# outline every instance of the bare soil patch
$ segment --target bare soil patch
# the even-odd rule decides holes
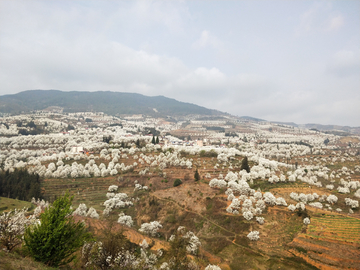
[[[360,142],[359,138],[355,137],[353,137],[347,136],[349,137],[344,137],[340,139],[340,142],[343,143],[350,143],[348,142],[354,143],[358,143]]]
[[[117,223],[114,223],[112,230],[117,231],[124,230],[124,233],[129,240],[130,241],[138,245],[142,243],[143,240],[146,239],[147,243],[150,244],[153,242],[152,250],[157,250],[163,248],[163,249],[167,249],[169,248],[169,244],[165,241],[159,239],[153,238],[143,235],[134,229],[127,227]],[[76,216],[74,220],[84,220],[86,224],[94,230],[95,235],[99,235],[101,231],[105,228],[106,225],[106,221],[96,219],[86,218]]]
[[[201,213],[206,210],[206,205],[205,203],[206,197],[215,197],[216,190],[211,189],[208,184],[194,182],[192,183],[185,183],[179,186],[163,190],[158,190],[153,193],[155,196],[159,197],[173,200],[182,206],[195,212]]]

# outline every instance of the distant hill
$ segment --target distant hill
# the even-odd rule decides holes
[[[286,125],[290,126],[303,128],[317,131],[325,133],[337,135],[342,136],[346,136],[354,134],[358,135],[359,133],[360,135],[360,127],[341,126],[337,125],[331,125],[313,124],[315,123],[307,124],[297,124],[293,122],[281,122],[271,121],[271,123],[282,125]]]
[[[301,127],[303,127],[309,129],[317,130],[322,132],[329,133],[337,135],[344,135],[344,136],[352,134],[360,134],[360,127],[341,126],[337,125],[327,125],[315,124],[311,123],[313,124],[298,125]]]
[[[360,134],[360,127],[341,126],[337,125],[330,125],[312,124],[314,123],[308,124],[297,124],[293,122],[268,121],[273,124],[284,125],[295,127],[297,127],[314,130],[325,133],[337,135],[341,136],[358,135]],[[243,116],[239,118],[249,121],[253,121],[258,122],[264,121],[267,122],[267,120],[260,119],[252,117],[247,116]]]
[[[248,116],[242,116],[239,118],[247,121],[262,122],[266,121],[265,122],[267,121],[262,119],[261,119]]]
[[[67,92],[56,90],[28,90],[17,94],[0,96],[0,112],[13,114],[38,110],[43,110],[49,107],[54,106],[62,107],[65,112],[82,112],[86,111],[103,112],[110,115],[123,114],[143,114],[157,116],[181,116],[193,114],[202,115],[224,115],[225,113],[188,103],[182,102],[162,96],[154,96],[152,97],[134,93],[102,91],[93,92],[77,91]]]
[[[298,127],[298,125],[296,123],[292,122],[283,122],[275,121],[271,121],[271,123],[282,125],[292,126],[294,127]]]

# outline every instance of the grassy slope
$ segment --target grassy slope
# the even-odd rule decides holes
[[[4,197],[0,197],[0,213],[4,211],[8,211],[16,208],[19,209],[26,208],[30,209],[34,207],[33,206],[30,202],[13,199]]]
[[[0,250],[0,269],[5,270],[20,270],[18,269],[25,270],[52,270],[56,268],[54,268],[48,267],[43,264],[39,262],[35,262],[32,258],[24,257],[14,252],[12,253],[8,253],[2,250]]]

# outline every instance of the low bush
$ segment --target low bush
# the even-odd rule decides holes
[[[173,186],[175,187],[181,185],[182,183],[183,182],[179,179],[175,179]]]

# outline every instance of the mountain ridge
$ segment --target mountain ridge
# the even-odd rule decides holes
[[[67,92],[58,90],[28,90],[16,94],[0,96],[0,112],[5,113],[15,113],[26,112],[36,110],[43,110],[51,106],[63,107],[65,112],[97,111],[106,113],[110,115],[123,114],[142,114],[163,116],[168,115],[187,115],[191,114],[210,115],[226,115],[226,113],[210,109],[190,103],[181,102],[174,99],[161,96],[147,96],[135,93],[104,91],[89,92],[85,91],[71,91]]]
[[[55,106],[63,108],[65,112],[82,112],[86,111],[101,112],[111,115],[143,114],[156,117],[196,115],[217,116],[229,116],[230,114],[216,110],[203,107],[192,103],[182,102],[175,99],[166,97],[162,95],[156,96],[148,96],[137,93],[105,91],[72,91],[50,90],[28,90],[13,94],[4,95],[0,96],[0,113],[5,113],[16,114],[38,110],[44,110],[50,107]],[[335,125],[327,125],[310,123],[306,124],[298,124],[291,122],[270,121],[249,116],[241,116],[237,118],[247,121],[265,122],[317,130],[324,132],[328,131],[330,132],[345,133],[360,134],[360,127],[355,127]]]

